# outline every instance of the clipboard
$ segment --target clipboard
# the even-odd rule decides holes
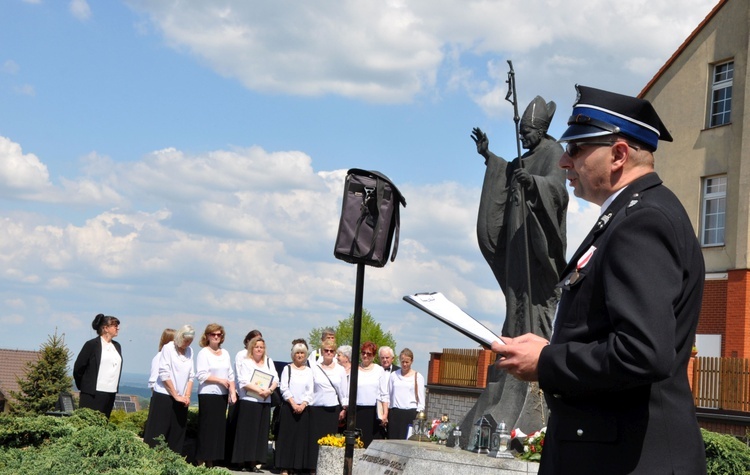
[[[273,379],[273,375],[264,372],[257,369],[255,369],[252,375],[250,380],[250,384],[255,384],[259,387],[263,389],[269,389]]]
[[[476,342],[488,348],[496,341],[504,345],[505,343],[501,338],[481,323],[467,314],[456,305],[439,292],[433,292],[429,293],[418,293],[404,296],[402,299],[455,329]]]

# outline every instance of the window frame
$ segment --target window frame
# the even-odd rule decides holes
[[[702,247],[714,247],[725,246],[726,242],[726,219],[727,189],[728,185],[727,174],[704,177],[702,180],[701,209],[700,241]],[[709,191],[709,187],[716,187],[720,190]],[[712,208],[709,204],[716,204],[720,209]],[[713,180],[718,180],[720,183],[712,183]]]
[[[708,128],[713,128],[731,124],[732,97],[733,89],[734,65],[734,59],[713,64],[711,68],[711,75],[710,80],[711,86],[708,101],[709,105],[708,118]]]

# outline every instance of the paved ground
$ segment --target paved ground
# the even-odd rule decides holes
[[[224,468],[234,475],[249,475],[253,473],[253,472],[245,470],[239,470],[223,467]],[[279,470],[275,469],[269,469],[261,468],[262,473],[269,474],[279,474],[280,472]]]

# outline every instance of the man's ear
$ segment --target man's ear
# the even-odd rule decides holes
[[[629,155],[629,145],[625,142],[619,141],[612,145],[612,171],[614,172],[621,171],[624,167],[628,159]]]

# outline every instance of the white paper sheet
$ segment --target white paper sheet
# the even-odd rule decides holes
[[[457,330],[477,342],[489,348],[495,340],[501,344],[505,344],[501,338],[478,321],[467,314],[456,305],[439,292],[434,292],[430,293],[418,293],[411,295],[403,296],[404,300]]]

